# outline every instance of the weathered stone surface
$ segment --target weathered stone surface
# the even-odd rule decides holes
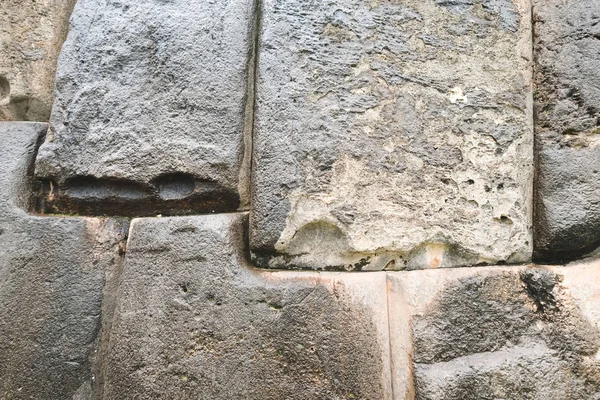
[[[135,219],[132,223],[106,369],[105,399],[155,398],[172,399],[390,399],[391,395],[385,273],[359,274],[300,272],[261,272],[246,265],[243,249],[245,215],[230,215]]]
[[[65,218],[50,218],[31,216],[24,211],[29,207],[34,153],[46,129],[46,124],[22,123],[0,123],[0,282],[0,399],[61,399],[82,398],[93,389],[91,362],[100,320],[102,296],[105,274],[118,260],[119,242],[127,232],[124,221],[111,220]]]
[[[53,181],[47,206],[52,211],[127,215],[177,214],[236,210],[240,203],[240,192],[245,190],[247,170],[243,169],[246,96],[252,43],[253,0],[218,0],[134,1],[80,0],[74,9],[69,34],[62,51],[57,70],[56,101],[51,117],[51,128],[37,160],[36,176]]]
[[[536,144],[538,155],[535,222],[535,257],[541,261],[561,262],[576,258],[589,252],[600,245],[600,123],[600,88],[597,83],[600,77],[600,3],[594,0],[572,1],[536,1],[534,6],[536,69],[535,79],[536,89]]]
[[[28,0],[2,0],[0,11],[0,120],[33,121],[47,121],[49,117],[52,101],[57,58],[62,44],[67,34],[69,16],[76,0],[48,0],[44,1]]]
[[[390,335],[394,370],[393,374],[396,385],[414,380],[414,387],[408,389],[416,399],[535,399],[600,398],[600,360],[598,356],[600,345],[600,315],[597,310],[600,303],[600,289],[597,284],[599,263],[569,267],[541,268],[485,268],[477,270],[427,271],[387,274],[391,284],[390,301]],[[406,361],[406,354],[412,354],[413,366]],[[407,339],[406,332],[410,332],[413,340]]]
[[[295,268],[410,269],[505,262],[522,262],[531,258],[531,230],[532,129],[530,4],[527,0],[467,1],[411,0],[400,2],[367,2],[356,0],[310,3],[292,0],[264,0],[262,6],[255,116],[253,203],[250,239],[255,261],[262,266]]]
[[[584,147],[600,143],[600,88],[597,84],[600,74],[600,3],[595,0],[567,1],[555,0],[533,0],[534,7],[535,83],[536,137],[543,142],[559,143],[571,147]]]

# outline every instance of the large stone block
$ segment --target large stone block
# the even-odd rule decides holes
[[[600,88],[597,83],[600,78],[600,3],[594,0],[573,1],[545,0],[535,0],[534,5],[535,41],[536,128],[536,146],[538,154],[538,168],[536,190],[535,257],[541,261],[559,262],[577,258],[600,246],[600,142]]]
[[[45,124],[21,123],[0,123],[0,283],[0,399],[84,399],[91,392],[93,385],[92,361],[99,328],[105,275],[119,260],[119,243],[127,233],[127,225],[124,221],[74,218],[49,218],[28,215],[26,211],[30,204],[34,154],[46,128]]]
[[[211,216],[134,219],[132,223],[105,372],[104,399],[160,398],[172,399],[391,399],[391,393],[385,273],[359,274],[300,272],[264,272],[249,267],[244,258],[244,214]]]
[[[60,56],[57,73],[56,100],[51,117],[51,127],[37,159],[36,176],[50,181],[46,208],[51,211],[88,214],[100,213],[122,215],[182,214],[237,210],[247,185],[244,138],[248,77],[251,71],[253,0],[225,0],[128,1],[80,0],[74,9],[69,34]]]
[[[3,0],[0,9],[0,120],[33,121],[48,121],[52,104],[56,63],[61,46],[67,34],[68,22],[75,0],[48,0],[44,1],[28,0]]]
[[[600,397],[600,336],[599,323],[600,289],[597,284],[600,264],[561,267],[488,268],[439,271],[417,271],[406,273],[389,273],[390,287],[390,333],[395,387],[407,387],[407,398],[426,399],[515,399],[594,399]],[[407,354],[411,354],[412,363],[407,361]]]
[[[467,265],[522,262],[531,259],[532,108],[530,3],[526,0],[472,1],[409,0],[400,2],[350,0],[312,3],[293,0],[262,2],[255,108],[253,203],[250,238],[254,259],[260,266],[293,268],[410,269]]]

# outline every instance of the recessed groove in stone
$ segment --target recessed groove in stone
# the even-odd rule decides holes
[[[146,185],[129,179],[99,178],[88,176],[80,176],[65,180],[63,184],[47,179],[38,181],[35,206],[35,211],[44,214],[70,214],[94,216],[117,216],[135,217],[159,215],[186,215],[221,212],[236,210],[239,205],[239,198],[236,192],[223,187],[219,183],[182,173],[163,174]]]

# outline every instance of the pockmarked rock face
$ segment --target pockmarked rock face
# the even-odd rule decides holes
[[[0,11],[0,121],[48,121],[52,104],[56,63],[61,46],[67,34],[69,17],[76,0],[49,0],[45,1],[27,0],[2,0]]]
[[[533,400],[579,398],[594,399],[600,397],[600,361],[598,357],[600,338],[598,306],[600,302],[600,291],[598,287],[598,263],[571,267],[503,269],[499,268],[486,268],[483,272],[468,270],[417,272],[402,275],[395,273],[389,273],[392,289],[390,314],[391,332],[410,332],[413,342],[397,334],[391,336],[396,380],[414,382],[413,393],[416,400],[453,399],[529,399]],[[405,361],[407,351],[412,353],[412,366]]]
[[[250,233],[253,260],[261,266],[282,268],[413,269],[483,264],[524,262],[531,258],[531,221],[532,137],[530,3],[510,0],[462,2],[423,0],[392,2],[339,1],[312,3],[290,0],[283,1],[265,0],[262,5],[255,106],[253,204]]]
[[[87,214],[102,213],[125,215],[181,214],[237,210],[247,181],[243,163],[246,96],[252,44],[253,0],[215,0],[137,1],[119,2],[100,0],[80,0],[73,11],[70,30],[59,60],[56,88],[56,101],[51,118],[51,127],[37,159],[36,175],[48,181],[47,210],[52,211]]]
[[[536,147],[539,155],[536,190],[535,258],[541,261],[559,262],[573,259],[588,253],[600,245],[600,108],[600,88],[597,83],[600,77],[600,3],[594,0],[572,1],[540,1],[534,1],[535,50],[536,118]]]
[[[600,75],[600,4],[594,0],[571,1],[549,0],[534,0],[534,24],[535,74],[536,94],[535,98],[536,120],[536,133],[538,140],[544,143],[554,143],[573,148],[596,146],[600,140],[600,88],[596,83]]]
[[[94,385],[92,363],[100,322],[105,274],[118,263],[120,244],[127,232],[127,222],[119,220],[103,220],[88,218],[53,218],[28,215],[26,211],[30,206],[33,164],[35,151],[46,130],[46,123],[0,123],[0,284],[0,399],[86,399]]]
[[[245,264],[243,250],[245,214],[211,216],[134,219],[132,224],[105,370],[104,399],[136,398],[193,399],[362,399],[367,398],[392,399],[391,393],[385,273],[357,274],[302,272],[266,272],[253,269]]]

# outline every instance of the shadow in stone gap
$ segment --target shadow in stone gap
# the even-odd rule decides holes
[[[68,179],[61,185],[50,179],[38,180],[35,190],[36,196],[34,211],[39,213],[70,214],[101,216],[115,215],[131,217],[162,215],[183,215],[235,211],[239,206],[239,196],[234,192],[223,187],[215,182],[199,178],[189,174],[176,173],[161,175],[147,184],[126,179],[98,178],[90,176],[79,176]]]

